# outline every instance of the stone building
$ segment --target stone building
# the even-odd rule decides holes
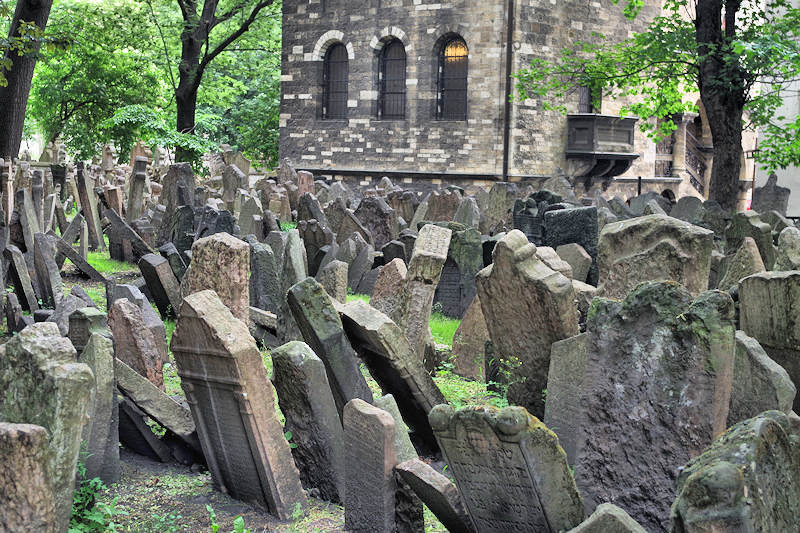
[[[645,190],[670,190],[674,196],[708,196],[705,184],[710,168],[708,149],[689,139],[686,132],[703,125],[693,117],[685,117],[673,138],[656,146],[636,127],[636,119],[618,117],[623,102],[608,99],[596,110],[586,90],[579,90],[566,98],[567,115],[543,109],[541,100],[518,101],[512,75],[535,58],[552,59],[575,40],[590,40],[596,31],[615,41],[625,39],[660,11],[660,1],[647,0],[638,20],[630,23],[610,0],[531,0],[527,2],[451,0],[283,0],[282,89],[280,119],[280,153],[297,167],[335,179],[357,180],[367,186],[385,175],[408,183],[489,185],[493,180],[537,181],[557,174],[572,178],[577,188],[605,186],[608,193],[629,196],[642,175]]]

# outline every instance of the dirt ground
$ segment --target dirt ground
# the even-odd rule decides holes
[[[314,499],[309,497],[307,511],[297,510],[292,520],[282,521],[254,507],[236,500],[214,489],[209,472],[194,472],[191,468],[175,464],[163,464],[120,448],[121,481],[111,486],[101,499],[107,503],[117,498],[115,507],[130,514],[116,517],[117,531],[126,533],[183,532],[212,532],[210,514],[206,506],[210,505],[215,513],[220,533],[232,532],[234,520],[237,516],[242,516],[246,528],[252,533],[279,532],[332,532],[343,531],[344,513],[341,507]]]

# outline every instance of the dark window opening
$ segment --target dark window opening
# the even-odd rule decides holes
[[[379,81],[379,94],[378,117],[382,119],[404,119],[406,103],[406,54],[403,43],[398,40],[393,40],[384,46],[380,58]]]
[[[468,49],[463,39],[456,37],[445,43],[439,56],[438,98],[437,107],[437,118],[444,120],[467,120],[468,57]]]
[[[348,81],[348,55],[346,47],[339,43],[328,48],[324,60],[322,117],[326,119],[343,119],[347,117]]]

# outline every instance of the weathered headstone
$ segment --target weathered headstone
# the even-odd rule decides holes
[[[496,245],[493,253],[494,263],[479,272],[476,279],[483,313],[490,336],[493,341],[496,357],[509,366],[510,373],[508,395],[509,401],[525,407],[535,415],[544,416],[544,400],[541,393],[546,387],[550,356],[550,346],[553,342],[579,334],[578,315],[574,301],[574,293],[571,281],[548,267],[536,257],[536,249],[518,229],[507,233]]]
[[[250,249],[250,269],[249,290],[250,306],[278,314],[282,300],[280,292],[281,288],[279,276],[273,252],[269,246],[254,240],[251,235],[247,239]]]
[[[168,260],[157,254],[146,254],[139,261],[138,265],[154,303],[158,308],[162,318],[175,317],[180,308],[181,298],[181,287],[171,268]]]
[[[62,337],[55,324],[45,322],[28,326],[0,348],[0,389],[4,393],[0,398],[0,420],[12,423],[37,425],[46,428],[49,438],[44,459],[47,478],[55,499],[56,532],[67,531],[73,502],[76,468],[79,457],[81,433],[88,407],[94,377],[88,365],[76,362],[76,353],[68,339]]]
[[[305,489],[317,489],[322,499],[336,503],[343,503],[345,482],[344,439],[341,423],[326,375],[325,365],[304,342],[292,341],[271,351],[274,371],[274,381],[281,410],[286,420],[283,430],[291,433],[292,455],[300,473],[300,478]]]
[[[483,314],[480,302],[480,298],[476,295],[466,312],[454,335],[452,348],[453,360],[453,372],[460,376],[475,380],[483,380],[484,374],[484,349],[486,341],[489,340],[489,334]]]
[[[733,255],[740,248],[746,236],[752,237],[757,245],[760,254],[766,268],[769,270],[773,268],[775,261],[775,248],[773,242],[771,228],[767,223],[762,222],[758,214],[754,211],[738,212],[733,217],[725,230],[726,250],[726,255]]]
[[[741,245],[729,262],[725,274],[718,284],[719,290],[728,291],[733,287],[737,286],[740,280],[750,275],[761,272],[766,270],[755,241],[750,237],[745,237]]]
[[[373,240],[372,244],[376,249],[380,249],[383,245],[391,241],[398,236],[398,232],[396,214],[392,208],[388,206],[383,198],[377,197],[367,197],[363,199],[354,213],[354,215],[366,228],[370,233]]]
[[[249,298],[249,247],[247,243],[227,233],[218,233],[195,241],[192,247],[192,261],[181,283],[183,298],[193,293],[208,289],[215,291],[223,302],[230,308],[234,316],[246,323],[248,318]]]
[[[605,503],[598,506],[594,512],[583,522],[577,527],[567,533],[648,533],[622,509],[610,503]],[[652,199],[649,203],[654,203]]]
[[[359,398],[372,404],[372,394],[359,368],[359,362],[344,332],[342,322],[331,298],[314,278],[306,278],[289,289],[287,297],[289,307],[305,341],[324,363],[329,383],[340,418],[346,403],[352,399]]]
[[[394,316],[401,296],[406,283],[407,271],[404,259],[396,258],[385,265],[380,272],[373,287],[370,300],[370,305],[388,316]]]
[[[789,188],[777,185],[777,176],[773,171],[768,177],[766,184],[761,187],[754,188],[751,209],[758,213],[772,211],[776,211],[785,217],[787,214],[788,202],[791,192]]]
[[[87,345],[91,336],[97,333],[112,339],[112,335],[107,324],[107,315],[95,307],[83,307],[70,314],[68,321],[68,336],[73,345],[80,354]]]
[[[800,421],[783,413],[768,411],[731,428],[701,455],[682,467],[677,480],[678,496],[671,509],[672,533],[719,533],[796,531],[800,508],[800,456],[796,445],[800,437]]]
[[[347,295],[347,284],[348,266],[345,262],[334,259],[318,270],[316,278],[330,296],[335,300],[341,303],[346,303]]]
[[[606,225],[600,235],[598,258],[599,275],[598,294],[610,298],[624,298],[628,292],[642,282],[656,280],[673,280],[683,285],[695,296],[708,288],[713,232],[674,218],[661,215],[649,215]]]
[[[236,498],[259,506],[283,519],[289,518],[296,506],[305,507],[305,498],[289,446],[274,409],[273,388],[267,377],[261,356],[244,323],[236,318],[213,291],[205,290],[184,298],[171,345],[183,389],[191,408],[204,454],[216,486]]]
[[[441,303],[442,313],[447,316],[461,319],[477,293],[475,281],[475,276],[483,267],[482,247],[481,236],[475,227],[460,231],[453,231],[448,250],[447,259],[442,268],[441,276],[437,285],[433,303]]]
[[[440,280],[443,266],[446,260],[452,234],[451,230],[428,223],[420,230],[408,269],[405,286],[396,307],[395,319],[397,324],[404,332],[414,353],[421,363],[424,359],[426,346],[432,338],[429,325],[431,309],[436,288]]]
[[[124,362],[160,389],[164,391],[164,386],[162,370],[162,357],[155,336],[151,330],[145,326],[143,315],[140,307],[126,298],[115,300],[109,311],[108,324],[113,334],[115,343],[115,357]]]
[[[449,406],[435,407],[429,417],[447,463],[451,468],[458,488],[477,532],[531,531],[555,533],[577,526],[584,518],[583,505],[562,449],[555,434],[522,407],[510,407],[500,410],[489,407],[469,407],[456,410]]]
[[[740,329],[757,340],[772,359],[786,370],[795,384],[800,383],[800,299],[800,271],[778,271],[758,273],[747,277],[739,281],[739,311]],[[795,411],[800,409],[800,398],[795,397],[794,404]]]
[[[308,275],[308,265],[306,251],[297,229],[293,229],[288,232],[284,254],[281,276],[281,294],[280,309],[278,315],[278,337],[284,342],[291,340],[302,340],[302,335],[294,318],[289,309],[286,295],[288,290],[297,283],[305,279]]]
[[[79,161],[77,164],[77,169],[75,181],[80,199],[81,207],[88,226],[90,249],[106,249],[101,226],[97,203],[97,196],[94,191],[94,184],[92,179],[84,174],[84,163]]]
[[[3,252],[4,257],[9,266],[8,274],[11,282],[13,283],[15,292],[23,309],[31,313],[40,308],[34,291],[30,276],[22,252],[15,245],[8,245]]]
[[[417,445],[434,452],[438,449],[427,417],[432,407],[446,402],[441,392],[423,367],[400,328],[386,316],[363,302],[357,300],[340,307],[344,329],[353,346],[377,382],[385,393],[392,394],[397,402],[405,421],[413,432],[412,437]]]
[[[146,168],[148,164],[148,159],[144,157],[136,157],[133,170],[129,184],[125,217],[127,222],[131,223],[139,218],[143,214],[144,204],[144,196],[147,178],[146,172]]]
[[[580,384],[580,412],[573,422],[578,429],[574,475],[588,511],[605,502],[616,502],[649,532],[666,530],[669,519],[668,505],[673,498],[676,469],[680,464],[701,453],[726,427],[733,378],[734,348],[733,303],[728,295],[717,291],[704,292],[694,300],[685,288],[673,282],[648,282],[640,285],[623,300],[595,299],[587,326],[589,337],[588,356],[582,376],[571,377]],[[573,367],[575,372],[581,371],[579,363]]]
[[[0,422],[0,465],[0,499],[3,503],[3,511],[0,515],[0,530],[7,532],[35,531],[39,533],[58,533],[55,517],[54,497],[48,473],[49,434],[45,428],[37,425]]]
[[[572,278],[582,282],[586,282],[593,261],[591,256],[587,253],[583,247],[576,243],[571,243],[558,246],[556,252],[560,258],[569,264],[572,270]]]
[[[778,248],[776,260],[774,267],[775,270],[800,270],[800,228],[794,227],[786,227],[780,232],[778,240]]]
[[[598,251],[598,216],[596,207],[584,207],[580,208],[557,209],[548,211],[544,214],[544,244],[555,249],[565,244],[578,243],[592,259],[591,266],[586,279],[578,279],[593,285],[597,285],[598,275],[597,255]]]

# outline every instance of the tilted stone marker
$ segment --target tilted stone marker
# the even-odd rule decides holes
[[[431,423],[447,463],[451,468],[458,488],[477,532],[531,531],[555,533],[577,526],[584,518],[583,505],[562,449],[555,434],[521,407],[511,407],[501,410],[489,407],[468,407],[456,410],[449,406],[442,405],[434,408],[430,415]]]
[[[419,232],[408,269],[405,286],[395,310],[396,323],[403,331],[419,361],[423,361],[426,346],[432,338],[429,325],[431,309],[436,288],[438,284],[447,255],[452,233],[449,229],[427,223]]]
[[[152,254],[147,254],[139,260],[138,266],[144,278],[150,293],[163,318],[175,317],[180,308],[181,298],[181,290],[180,285],[172,270],[168,261],[160,255]]]
[[[336,503],[343,503],[345,482],[344,439],[341,422],[329,386],[324,364],[304,342],[292,341],[271,351],[274,371],[274,381],[281,410],[286,419],[284,431],[291,433],[292,453],[304,487],[308,490],[317,488],[322,499]]]
[[[480,271],[476,277],[482,310],[497,359],[505,361],[511,372],[508,393],[509,401],[525,407],[534,415],[544,416],[544,402],[542,391],[547,387],[551,343],[580,333],[571,280],[551,269],[536,256],[536,249],[520,230],[513,230],[504,236],[496,245],[493,252],[494,263]]]
[[[360,370],[359,362],[345,334],[341,319],[330,297],[313,278],[307,278],[288,290],[288,305],[306,342],[323,362],[325,366],[327,377],[340,418],[342,417],[345,404],[355,398],[359,398],[371,404],[373,400],[372,394]]]
[[[76,353],[68,339],[62,337],[55,324],[45,322],[28,326],[0,348],[0,403],[0,421],[21,424],[33,424],[44,427],[48,431],[49,439],[45,456],[45,471],[55,499],[56,532],[67,531],[72,507],[76,468],[79,456],[82,429],[87,411],[94,377],[89,367],[76,361]]]
[[[42,533],[59,533],[56,524],[54,498],[47,470],[47,459],[49,443],[49,435],[45,428],[37,425],[0,422],[0,491],[0,500],[3,504],[3,511],[0,515],[0,531],[9,532],[35,531]]]
[[[3,252],[5,258],[9,265],[9,277],[14,286],[14,290],[23,309],[32,313],[39,308],[38,300],[34,291],[29,272],[27,268],[24,256],[20,250],[15,245],[8,245]]]
[[[736,331],[736,346],[732,392],[727,422],[728,427],[769,410],[779,410],[787,413],[791,411],[796,393],[796,388],[785,369],[769,357],[756,339],[748,336],[742,331]]]
[[[82,210],[88,226],[89,245],[91,249],[105,249],[105,245],[97,204],[97,196],[94,191],[94,180],[84,174],[84,162],[77,162],[76,182]]]
[[[578,429],[575,465],[575,478],[589,512],[602,502],[613,502],[623,508],[648,531],[663,531],[669,524],[669,502],[673,500],[676,468],[698,454],[725,430],[732,387],[734,348],[733,303],[728,295],[717,291],[704,292],[694,300],[686,289],[673,282],[649,282],[641,284],[622,301],[598,298],[594,301],[587,326],[590,339],[579,403],[582,412],[574,419]]]
[[[646,281],[671,280],[682,284],[695,296],[708,288],[713,238],[713,232],[677,219],[662,215],[648,215],[605,225],[600,235],[598,258],[599,276],[598,295],[621,299],[638,284]]]
[[[347,284],[348,266],[345,262],[334,259],[318,270],[316,278],[330,296],[342,304],[346,303],[347,295]]]
[[[781,271],[760,273],[746,277],[739,282],[739,298],[740,328],[748,335],[756,339],[771,358],[785,369],[795,384],[800,383],[800,318],[800,271]],[[800,409],[800,398],[795,397],[794,410]]]
[[[723,291],[727,291],[738,284],[740,280],[750,275],[766,271],[765,267],[755,242],[751,237],[745,237],[741,245],[729,262],[725,274],[718,284],[718,288]]]
[[[678,497],[671,508],[672,533],[691,533],[786,532],[797,530],[800,513],[800,455],[797,444],[800,437],[800,422],[795,415],[788,416],[776,411],[767,411],[752,419],[739,423],[714,442],[709,449],[683,467],[677,480]]]
[[[54,259],[55,251],[49,237],[42,233],[35,234],[34,250],[34,265],[39,289],[42,302],[47,307],[55,308],[60,301],[63,295],[63,284],[59,269],[56,264]]]
[[[569,533],[648,533],[622,509],[612,504],[605,503],[600,505],[596,508],[595,512],[577,527],[569,531]]]
[[[227,233],[218,233],[198,240],[192,246],[192,261],[182,281],[182,293],[184,297],[203,290],[213,290],[231,311],[234,316],[246,324],[249,316],[249,247],[247,243]]]
[[[293,229],[288,232],[281,275],[281,293],[280,309],[278,315],[278,337],[285,342],[291,340],[302,340],[302,335],[292,314],[289,309],[286,297],[288,290],[295,284],[305,279],[308,275],[308,263],[305,249],[298,230]]]
[[[276,314],[279,312],[282,299],[280,278],[273,251],[269,245],[252,240],[252,235],[246,239],[250,248],[250,270],[249,289],[250,305]]]
[[[726,255],[733,255],[740,247],[745,237],[751,237],[755,241],[764,264],[768,270],[773,268],[775,261],[776,253],[772,237],[772,233],[770,225],[762,221],[758,213],[753,211],[735,213],[725,230]]]
[[[374,285],[370,300],[370,305],[388,316],[394,316],[406,283],[407,269],[404,260],[400,258],[396,258],[383,266]]]
[[[427,415],[435,405],[446,403],[443,395],[424,368],[409,344],[400,328],[386,316],[358,299],[341,307],[342,321],[347,336],[374,378],[381,387],[384,393],[393,395],[407,424],[413,432],[412,437],[418,445],[434,452],[438,449]]]
[[[484,349],[486,341],[489,340],[489,334],[483,314],[480,302],[480,298],[476,295],[466,312],[454,335],[452,348],[453,360],[453,372],[460,376],[475,380],[484,380]]]
[[[265,509],[282,519],[289,519],[297,504],[305,508],[305,499],[298,473],[273,404],[274,390],[266,374],[261,355],[244,322],[238,320],[213,291],[205,290],[184,298],[171,345],[183,389],[191,409],[203,451],[216,486],[233,497]]]
[[[163,359],[155,335],[145,324],[141,309],[125,297],[114,302],[109,311],[108,324],[114,336],[115,350],[115,357],[124,362],[160,389],[164,390],[162,367]]]

